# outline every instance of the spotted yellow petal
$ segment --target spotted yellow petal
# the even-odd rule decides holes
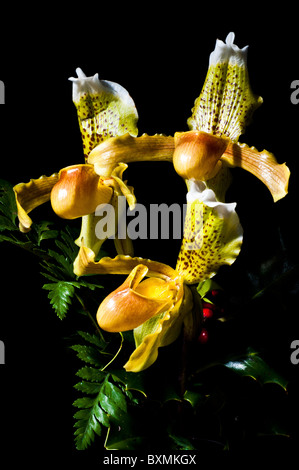
[[[225,42],[217,40],[215,49],[210,56],[209,66],[208,71],[204,85],[200,95],[196,101],[191,116],[188,121],[189,128],[192,130],[200,130],[218,136],[226,136],[234,142],[236,142],[247,126],[255,109],[260,106],[262,102],[262,98],[257,96],[252,93],[249,81],[247,66],[247,52],[248,46],[241,49],[234,44],[234,33],[230,33],[227,37]]]
[[[135,105],[129,94],[123,87],[116,83],[104,80],[100,80],[97,74],[91,77],[87,77],[79,67],[76,71],[78,78],[69,78],[73,83],[73,101],[77,109],[78,119],[82,137],[85,158],[87,159],[89,153],[95,146],[109,138],[127,133],[134,135],[138,134],[137,126],[138,114]]]
[[[22,232],[27,232],[31,229],[32,221],[28,215],[33,209],[50,200],[50,197],[53,186],[57,183],[59,176],[55,173],[49,177],[45,176],[42,176],[38,179],[32,179],[27,183],[20,183],[13,187],[15,193],[19,222],[19,227]]]
[[[187,197],[187,207],[184,230],[184,234],[180,251],[177,262],[176,269],[183,277],[186,283],[192,284],[200,282],[215,275],[222,265],[229,265],[234,262],[240,251],[243,237],[243,232],[235,209],[236,203],[222,203],[216,200],[215,194],[211,189],[207,189],[205,183],[199,182],[196,183],[192,182]]]

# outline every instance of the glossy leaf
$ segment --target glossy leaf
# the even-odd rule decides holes
[[[249,376],[260,382],[263,385],[267,383],[275,383],[279,385],[286,390],[286,388],[288,381],[268,365],[256,352],[252,351],[248,351],[248,354],[242,357],[242,356],[237,359],[231,360],[225,363],[225,367],[232,370],[238,374],[242,376]]]

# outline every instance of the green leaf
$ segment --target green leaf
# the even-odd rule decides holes
[[[170,439],[173,441],[177,450],[194,450],[196,449],[187,438],[182,437],[174,435],[175,434],[169,434]]]
[[[73,268],[73,264],[71,260],[63,255],[53,250],[49,250],[48,253],[53,259],[54,260],[56,265],[59,264],[61,269],[62,267],[62,273],[66,274],[69,278],[74,278]]]
[[[146,374],[143,372],[138,373],[128,372],[123,369],[119,370],[112,369],[110,372],[112,375],[114,381],[120,381],[124,385],[126,390],[135,390],[141,393],[145,396],[146,396],[146,392],[145,377]]]
[[[192,406],[194,408],[196,408],[200,406],[204,403],[206,398],[204,394],[197,392],[189,390],[187,390],[184,395],[184,399],[189,402]]]
[[[238,374],[242,376],[249,376],[260,382],[262,385],[266,383],[275,383],[279,385],[286,390],[287,385],[288,381],[268,365],[256,352],[249,350],[246,356],[241,357],[237,359],[231,360],[225,363],[225,367],[232,370]]]
[[[18,230],[16,226],[8,217],[4,216],[0,216],[0,231],[8,230],[10,231],[14,231]]]
[[[115,385],[109,382],[109,374],[103,379],[99,376],[101,382],[90,382],[82,381],[75,385],[76,390],[96,396],[92,397],[85,397],[79,398],[74,402],[74,406],[81,409],[73,415],[76,420],[75,425],[76,429],[75,434],[76,447],[79,449],[84,449],[88,447],[94,439],[95,434],[100,436],[102,432],[101,426],[110,427],[112,422],[117,423],[119,429],[119,422],[125,422],[127,407],[125,398],[121,390]],[[88,368],[88,375],[92,369],[93,379],[97,378],[94,373],[96,369]],[[87,367],[83,373],[85,375]]]
[[[67,312],[71,303],[75,290],[73,282],[59,281],[58,282],[49,284],[44,284],[42,288],[49,291],[48,297],[52,306],[60,319],[64,319]]]
[[[82,368],[75,374],[78,376],[83,379],[90,381],[100,382],[105,379],[106,373],[100,370],[90,367],[86,366]]]
[[[50,229],[50,226],[54,224],[53,223],[48,221],[42,221],[39,223],[35,223],[32,225],[32,229],[30,233],[31,240],[34,236],[35,238],[34,242],[35,241],[38,246],[40,246],[42,240],[46,239],[57,238],[59,234],[59,231]]]
[[[89,364],[97,366],[101,369],[103,367],[103,363],[100,351],[99,351],[95,348],[91,346],[85,345],[75,345],[70,348],[77,352],[77,355],[79,359]]]
[[[214,289],[218,290],[221,289],[219,285],[213,280],[211,279],[207,279],[207,280],[200,282],[197,287],[197,291],[202,299],[207,300],[209,303],[209,300],[205,298],[208,293],[209,292]]]
[[[89,394],[99,393],[101,389],[101,385],[97,383],[84,381],[77,383],[74,387],[79,391]]]
[[[99,336],[82,331],[78,331],[78,334],[87,342],[100,348],[102,348],[106,346],[106,342],[102,340]]]
[[[101,436],[102,432],[101,424],[102,425],[109,428],[109,421],[107,417],[103,411],[98,404],[99,400],[99,393],[93,398],[85,397],[77,399],[74,403],[74,406],[81,408],[80,411],[76,412],[74,416],[76,420],[74,427],[77,428],[74,434],[75,438],[76,446],[78,450],[83,450],[87,448],[94,440],[95,434]]]
[[[14,191],[13,190],[13,186],[10,182],[0,179],[0,212],[14,224],[15,224],[15,220],[17,215],[17,209]]]
[[[115,385],[108,381],[109,376],[107,376],[103,384],[100,394],[100,400],[101,406],[110,416],[116,420],[120,419],[122,416],[122,412],[127,412],[127,406],[125,397],[122,391]]]
[[[105,449],[110,450],[140,450],[147,441],[147,438],[142,435],[142,430],[135,430],[134,427],[135,423],[132,423],[132,418],[128,415],[126,415],[125,419],[121,422],[119,426],[115,425],[111,425],[108,431],[105,443]]]

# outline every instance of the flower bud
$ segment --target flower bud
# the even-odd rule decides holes
[[[51,202],[54,212],[59,216],[66,219],[73,219],[93,213],[98,205],[109,203],[113,193],[113,189],[104,183],[104,179],[95,173],[93,165],[81,164],[67,167],[61,170],[59,174],[59,180],[54,186],[51,192]]]
[[[219,161],[229,142],[227,138],[219,137],[200,131],[188,131],[190,132],[178,133],[175,134],[175,149],[173,157],[173,163],[176,171],[183,179],[190,180],[205,181],[214,177],[221,168],[221,162]]]

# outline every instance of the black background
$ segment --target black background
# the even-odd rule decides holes
[[[43,11],[24,7],[18,8],[18,22],[13,12],[7,12],[3,19],[9,25],[1,34],[0,78],[5,84],[5,105],[0,107],[1,137],[1,178],[16,183],[52,173],[68,165],[82,162],[81,141],[69,78],[75,75],[75,67],[81,67],[87,76],[99,72],[100,78],[119,83],[127,89],[135,102],[139,115],[139,133],[174,135],[175,131],[187,130],[186,122],[194,102],[201,90],[208,66],[208,59],[218,37],[223,40],[231,30],[236,34],[235,43],[241,48],[249,43],[248,64],[252,90],[263,97],[264,103],[255,113],[253,122],[239,141],[273,152],[280,163],[286,161],[291,170],[290,192],[288,196],[274,205],[270,194],[259,181],[241,170],[234,170],[234,181],[228,197],[238,203],[237,207],[246,236],[244,249],[238,262],[251,267],[255,260],[265,260],[281,247],[278,238],[278,226],[284,243],[294,260],[298,258],[297,237],[298,132],[299,108],[291,103],[291,82],[299,78],[298,61],[299,37],[297,32],[298,10],[274,12],[247,6],[241,10],[228,11],[232,6],[206,8],[182,4],[175,7],[147,4],[138,7],[98,4],[73,5],[70,12],[55,11],[46,5]],[[1,265],[1,294],[0,339],[5,342],[6,364],[0,367],[0,386],[1,452],[7,451],[12,463],[21,461],[37,467],[47,462],[55,464],[63,460],[73,466],[77,463],[100,465],[104,451],[100,447],[83,453],[76,451],[73,442],[73,427],[74,373],[77,367],[64,339],[72,327],[71,315],[62,323],[49,306],[39,273],[38,263],[20,250],[3,243],[0,247]],[[126,172],[129,184],[133,185],[139,202],[185,202],[185,187],[169,164],[135,163]],[[299,337],[296,321],[299,306],[289,300],[283,317],[272,318],[269,312],[264,320],[253,316],[254,327],[267,335],[267,321],[270,325],[271,351],[277,357],[281,370],[285,369],[294,382],[298,383],[299,366],[290,365],[290,343]],[[165,241],[137,242],[136,255],[174,264],[179,245]],[[42,212],[46,220],[49,209],[45,207]]]

